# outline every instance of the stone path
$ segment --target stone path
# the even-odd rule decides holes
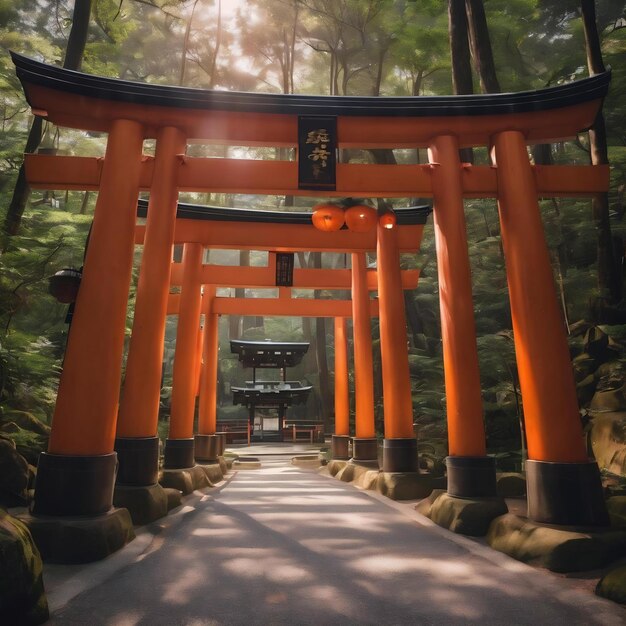
[[[463,537],[452,537],[403,505],[396,504],[311,471],[290,466],[287,459],[263,460],[263,469],[232,473],[225,485],[190,498],[179,512],[146,528],[131,545],[103,562],[80,568],[47,567],[46,580],[53,613],[52,624],[89,626],[218,625],[391,625],[426,624],[579,625],[601,624],[605,626],[626,624],[626,610],[583,591],[566,588],[552,575],[526,566]]]

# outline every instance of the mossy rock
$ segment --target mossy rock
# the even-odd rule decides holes
[[[41,557],[29,531],[24,524],[9,515],[0,508],[0,621],[7,624],[32,625],[44,623],[49,617],[48,607],[43,585]]]
[[[192,477],[188,470],[163,470],[159,478],[159,483],[166,488],[171,488],[179,491],[186,495],[193,493],[194,487]]]
[[[376,487],[378,492],[393,500],[415,500],[425,498],[432,492],[434,488],[440,486],[437,482],[437,478],[415,472],[380,472],[378,476]]]
[[[471,536],[483,536],[487,534],[490,524],[496,518],[509,512],[503,498],[460,498],[444,493],[432,503],[428,517],[438,525],[455,533]]]
[[[144,525],[161,518],[168,514],[168,497],[164,488],[158,484],[146,486],[130,486],[116,485],[114,492],[113,503],[115,507],[125,508],[129,511],[134,525]]]
[[[600,596],[618,603],[626,604],[626,564],[608,572],[598,583],[594,592]]]
[[[18,452],[32,465],[37,465],[40,454],[48,449],[48,437],[20,427],[13,428],[14,422],[4,423],[9,425],[10,431],[3,431],[4,435],[12,440]]]
[[[339,472],[339,471],[343,469],[348,462],[344,460],[340,460],[334,459],[330,460],[327,466],[328,471],[331,476],[336,476]]]
[[[27,461],[21,456],[12,443],[4,439],[0,439],[0,503],[8,507],[24,505],[27,501],[27,491],[29,484],[29,467]]]
[[[430,494],[415,506],[415,510],[419,513],[430,519],[430,514],[432,506],[437,499],[447,492],[443,489],[434,489]]]
[[[217,461],[216,463],[212,463],[202,464],[200,466],[203,470],[209,481],[213,486],[223,480],[223,473],[220,465]]]
[[[626,410],[626,388],[623,384],[616,388],[598,389],[591,400],[590,407],[591,411],[606,412],[608,411],[617,412]]]
[[[594,456],[600,469],[621,476],[626,476],[626,411],[612,411],[594,415],[589,437]]]
[[[183,495],[181,491],[177,489],[164,487],[165,492],[167,497],[167,508],[168,512],[176,508],[182,504],[182,497]]]
[[[526,480],[524,474],[513,472],[508,472],[504,473],[498,473],[496,479],[497,496],[501,497],[523,497],[526,493]]]
[[[19,519],[28,527],[39,550],[44,562],[71,564],[87,563],[103,559],[121,548],[135,538],[132,520],[128,510],[124,508],[111,508],[107,513],[97,516],[82,516],[68,517],[19,515]]]
[[[1,424],[0,425],[0,429],[3,433],[12,434],[10,433],[15,433],[20,431],[20,427],[14,422],[12,421],[8,421],[10,422],[5,422]]]
[[[612,527],[626,529],[626,496],[614,496],[606,499],[606,504]]]
[[[15,410],[7,410],[1,418],[2,423],[12,422],[17,424],[22,429],[47,437],[49,436],[51,430],[49,426],[32,414],[28,412]]]
[[[626,532],[611,530],[601,530],[590,532],[561,528],[540,524],[512,514],[507,514],[495,519],[488,530],[487,541],[491,547],[523,562],[539,565],[560,573],[592,570],[605,566],[626,554]]]

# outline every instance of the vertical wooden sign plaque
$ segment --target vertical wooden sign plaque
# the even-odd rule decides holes
[[[298,120],[298,188],[314,190],[336,190],[336,160],[337,138],[337,122],[336,117],[328,116],[300,116]]]

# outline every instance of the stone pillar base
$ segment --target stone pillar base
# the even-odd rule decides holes
[[[195,463],[194,454],[194,438],[184,439],[167,439],[165,444],[164,457],[164,469],[188,469],[194,467]]]
[[[528,518],[536,522],[560,525],[583,526],[609,526],[609,519],[603,494],[599,469],[595,461],[576,463],[564,463],[530,460],[525,463],[527,483],[528,505]]]
[[[115,506],[127,509],[131,516],[134,525],[144,525],[161,518],[168,514],[168,496],[165,490],[160,484],[156,484],[147,486],[131,486],[118,484],[115,488],[113,502]]]
[[[497,496],[496,479],[496,466],[494,457],[482,456],[474,457],[450,456],[446,458],[447,474],[447,491],[450,496],[461,498],[474,498],[493,497]]]
[[[455,533],[470,536],[482,536],[486,535],[493,520],[508,513],[508,508],[503,498],[495,497],[488,497],[462,498],[453,496],[441,489],[433,490],[431,495],[416,506],[416,510],[430,519],[438,525]]]
[[[349,453],[349,449],[350,437],[346,435],[332,435],[331,442],[331,451],[332,459],[343,460],[348,460],[350,457]]]
[[[194,465],[193,467],[184,469],[166,469],[162,471],[159,483],[164,487],[177,489],[185,495],[192,493],[196,489],[201,489],[212,486],[202,466],[198,465]]]
[[[220,464],[216,460],[215,462],[206,464],[202,463],[197,466],[201,467],[208,479],[211,484],[214,485],[222,481],[224,477]]]
[[[223,456],[225,451],[226,445],[226,432],[215,432],[216,436],[219,436],[220,440],[220,442],[218,452],[218,456]]]
[[[383,444],[383,471],[389,473],[401,472],[402,473],[418,473],[417,439],[413,438],[399,438],[395,439],[384,439]]]
[[[112,508],[104,514],[91,517],[42,517],[26,514],[17,516],[29,529],[44,561],[55,563],[71,564],[86,563],[101,560],[120,549],[135,537],[131,516],[125,508]]]
[[[352,440],[353,445],[351,462],[367,466],[368,467],[378,468],[378,442],[376,438],[356,438],[355,436]]]
[[[197,434],[194,439],[194,452],[196,461],[208,462],[216,462],[220,454],[220,449],[222,446],[222,436],[217,434],[208,435],[204,434]]]
[[[158,483],[159,437],[136,438],[116,437],[114,449],[117,453],[119,462],[116,483],[121,485],[136,486],[149,486]]]
[[[113,452],[109,454],[89,456],[75,456],[40,453],[35,489],[34,504],[32,510],[33,515],[68,516],[95,516],[104,514],[111,509],[113,497],[117,459],[117,454]]]

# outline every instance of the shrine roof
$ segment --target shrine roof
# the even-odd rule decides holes
[[[610,71],[569,83],[541,89],[511,93],[437,96],[380,97],[362,96],[330,96],[256,93],[212,90],[129,81],[83,73],[40,62],[17,53],[11,52],[17,75],[24,85],[35,85],[91,98],[143,105],[232,112],[304,115],[390,117],[431,117],[495,115],[549,110],[578,104],[602,98],[606,95],[610,79]]]

